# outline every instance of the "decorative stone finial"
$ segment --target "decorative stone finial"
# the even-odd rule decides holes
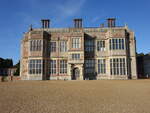
[[[128,26],[125,22],[125,28],[128,28]]]
[[[33,30],[32,25],[32,23],[29,28],[29,31],[32,31]]]

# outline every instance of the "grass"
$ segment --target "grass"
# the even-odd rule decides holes
[[[26,81],[8,82],[0,83],[0,113],[150,113],[150,80],[98,80],[96,81]]]

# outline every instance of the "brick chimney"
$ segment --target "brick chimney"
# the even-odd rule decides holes
[[[50,20],[48,19],[43,19],[41,20],[42,24],[42,28],[49,28],[50,22]]]
[[[117,19],[113,18],[109,18],[107,19],[108,23],[108,27],[115,27],[115,20]]]
[[[82,28],[82,19],[74,19],[74,27],[77,28]]]

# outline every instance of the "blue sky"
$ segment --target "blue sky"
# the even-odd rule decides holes
[[[5,58],[12,58],[16,64],[20,58],[20,42],[24,32],[28,30],[30,23],[35,28],[41,27],[40,20],[46,18],[51,19],[51,27],[72,27],[72,18],[83,18],[85,27],[98,27],[102,22],[103,24],[108,17],[113,17],[117,18],[117,24],[120,25],[128,24],[129,28],[135,31],[136,38],[137,42],[137,51],[138,53],[142,52],[146,53],[150,52],[150,34],[149,36],[150,31],[149,26],[150,28],[150,0],[0,0],[0,57]]]

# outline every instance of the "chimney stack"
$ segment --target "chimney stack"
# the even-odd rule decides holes
[[[82,19],[74,19],[74,27],[77,28],[82,28]]]
[[[108,27],[115,27],[115,20],[117,19],[113,18],[109,18],[107,19],[108,23]]]
[[[50,20],[48,19],[45,19],[41,20],[42,24],[42,28],[49,28],[50,22]]]

